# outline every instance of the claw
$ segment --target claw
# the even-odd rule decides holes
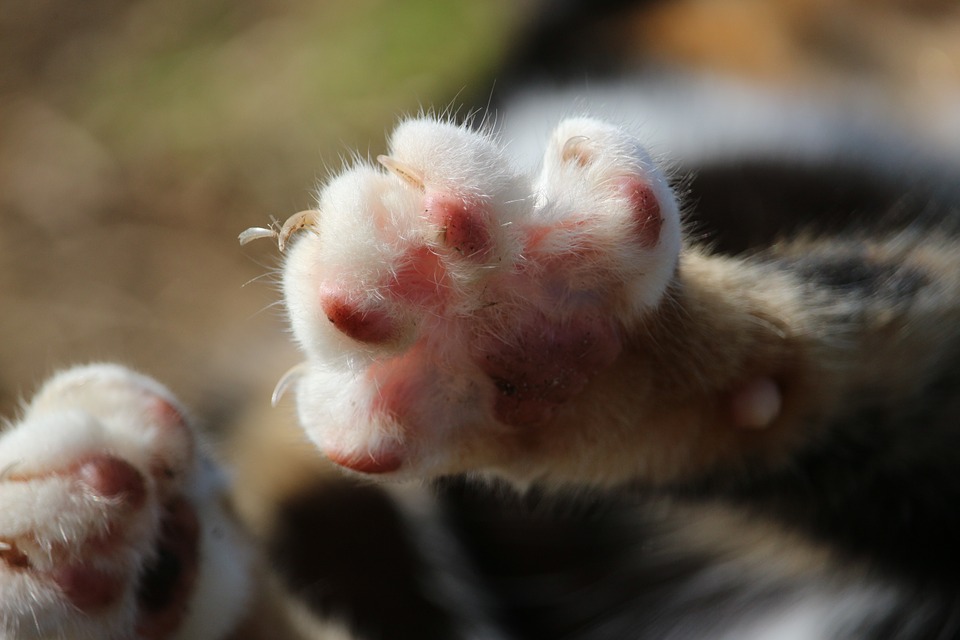
[[[254,240],[262,238],[277,238],[279,250],[284,251],[286,243],[293,234],[302,229],[314,225],[317,220],[318,210],[304,210],[290,216],[278,230],[274,228],[254,227],[248,228],[238,236],[239,244],[244,245]]]
[[[241,233],[238,238],[240,245],[245,245],[250,242],[257,239],[277,236],[277,232],[273,229],[260,227],[251,227]]]
[[[271,398],[271,406],[276,407],[290,386],[298,380],[306,371],[307,367],[307,363],[303,362],[292,367],[282,375],[273,392]]]
[[[561,157],[564,162],[575,162],[581,166],[587,165],[591,159],[586,149],[584,149],[583,143],[589,140],[588,136],[578,135],[567,139],[562,148],[561,153]]]
[[[319,210],[305,210],[294,214],[287,219],[282,226],[277,234],[279,250],[283,253],[286,243],[293,234],[302,229],[316,225]]]
[[[425,191],[425,185],[423,177],[420,172],[406,164],[386,155],[379,155],[376,160],[392,173],[405,182],[422,192]]]

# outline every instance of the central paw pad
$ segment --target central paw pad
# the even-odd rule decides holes
[[[483,440],[543,427],[573,402],[595,376],[619,358],[624,330],[658,304],[675,270],[680,244],[680,226],[676,203],[666,182],[637,141],[618,127],[582,117],[561,122],[550,139],[540,175],[531,177],[513,167],[495,137],[460,126],[428,119],[405,121],[392,135],[389,156],[379,158],[382,167],[359,166],[342,173],[322,190],[317,211],[310,212],[308,229],[292,247],[284,271],[284,291],[295,335],[308,359],[297,387],[300,418],[314,442],[336,463],[362,473],[436,473],[460,467],[471,450],[483,449]]]

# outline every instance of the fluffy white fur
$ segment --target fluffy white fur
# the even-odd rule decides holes
[[[624,129],[590,118],[571,118],[559,124],[550,138],[539,175],[524,174],[510,164],[499,141],[488,133],[425,117],[402,122],[391,138],[387,169],[360,164],[330,181],[319,194],[317,222],[311,233],[303,233],[289,252],[284,270],[284,294],[295,338],[308,359],[297,388],[299,418],[312,440],[324,451],[337,457],[402,456],[403,469],[419,475],[442,472],[448,459],[469,441],[466,430],[502,428],[489,413],[495,392],[489,379],[470,362],[464,346],[480,331],[507,339],[520,314],[533,312],[525,293],[496,280],[522,268],[540,271],[531,279],[543,282],[554,276],[551,266],[541,266],[523,252],[525,234],[538,227],[550,230],[539,250],[566,263],[566,280],[578,291],[621,291],[610,311],[627,326],[659,300],[675,270],[681,235],[677,205],[664,177],[636,138]],[[409,250],[421,245],[440,255],[443,230],[424,213],[432,198],[443,198],[481,209],[490,239],[490,254],[484,260],[442,258],[449,279],[436,286],[450,289],[450,300],[441,312],[393,302],[384,288]],[[403,426],[371,409],[382,390],[368,378],[371,365],[400,355],[421,337],[431,344],[423,367],[414,362],[407,377],[418,390],[408,420]],[[339,332],[323,312],[321,296],[342,291],[386,315],[400,328],[400,336],[386,344],[365,344]],[[652,246],[642,246],[634,236],[631,205],[617,188],[618,179],[639,179],[651,189],[661,210],[659,236]],[[486,326],[460,322],[475,315],[486,309]],[[562,301],[543,312],[562,314]],[[499,292],[495,304],[487,301],[495,288]]]
[[[18,422],[8,425],[0,436],[0,543],[28,556],[29,567],[16,567],[0,561],[0,638],[14,640],[42,639],[98,640],[132,638],[137,620],[136,579],[153,554],[163,503],[170,496],[183,495],[195,509],[200,522],[200,566],[188,614],[176,639],[215,640],[233,628],[242,613],[250,594],[249,551],[237,527],[223,510],[223,484],[215,467],[206,461],[194,433],[180,420],[186,413],[166,389],[153,380],[119,366],[102,364],[79,367],[59,373],[41,388]],[[70,470],[86,458],[104,454],[118,457],[136,468],[146,481],[146,499],[142,508],[131,508],[85,490]],[[90,613],[76,610],[49,576],[64,562],[82,562],[119,577],[125,585],[121,596],[107,608]],[[111,530],[108,548],[88,547],[90,539]],[[171,469],[171,474],[154,472],[158,465]]]

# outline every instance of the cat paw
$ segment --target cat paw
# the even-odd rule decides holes
[[[619,358],[627,331],[658,304],[675,273],[680,247],[680,226],[677,203],[664,178],[636,139],[612,125],[586,117],[562,121],[550,138],[539,176],[529,176],[512,166],[501,144],[492,135],[432,119],[412,119],[396,128],[380,167],[362,164],[345,171],[321,190],[317,211],[299,215],[290,228],[306,225],[289,250],[282,283],[294,334],[307,358],[296,382],[299,417],[311,439],[335,463],[362,474],[429,475],[489,467],[496,458],[497,441],[519,442],[574,408],[591,381]]]
[[[223,485],[215,468],[202,455],[201,444],[189,425],[184,410],[166,389],[151,379],[115,365],[92,365],[61,372],[46,383],[27,406],[22,419],[0,431],[0,637],[19,639],[219,639],[235,622],[247,594],[247,547],[223,507]],[[206,610],[209,602],[216,602],[216,615]]]

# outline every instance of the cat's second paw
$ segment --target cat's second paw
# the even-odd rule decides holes
[[[0,433],[0,639],[117,639],[220,638],[235,623],[248,590],[248,554],[234,525],[223,510],[221,488],[216,472],[199,452],[200,445],[177,401],[156,381],[115,365],[92,365],[62,372],[46,383],[29,404],[22,419]],[[215,603],[215,616],[204,610],[205,599]]]
[[[363,474],[424,475],[493,467],[505,447],[522,448],[561,416],[569,420],[590,383],[619,358],[627,331],[658,304],[674,274],[680,246],[680,225],[676,202],[664,178],[635,139],[616,126],[583,117],[562,122],[551,136],[540,175],[531,178],[513,168],[498,141],[485,134],[428,118],[405,122],[392,134],[390,155],[379,159],[384,168],[361,165],[345,172],[322,189],[318,209],[309,219],[312,232],[302,234],[290,252],[284,271],[284,291],[295,335],[308,359],[297,385],[299,416],[310,437],[330,459]]]

